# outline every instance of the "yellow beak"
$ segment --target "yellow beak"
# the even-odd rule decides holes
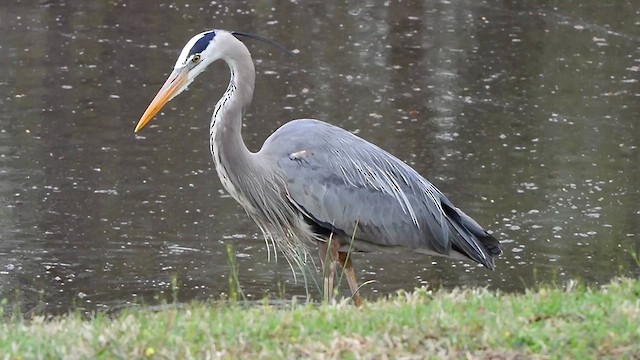
[[[170,75],[162,87],[152,101],[140,119],[134,131],[137,133],[162,109],[165,104],[183,90],[183,86],[187,83],[187,72],[174,70]]]

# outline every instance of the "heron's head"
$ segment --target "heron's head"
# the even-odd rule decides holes
[[[234,38],[232,34],[223,30],[213,30],[200,33],[191,38],[182,50],[176,62],[172,72],[167,79],[140,119],[134,131],[137,132],[143,128],[162,108],[169,101],[184,91],[203,70],[209,65],[219,59],[223,58],[227,50],[230,38]]]
[[[247,49],[243,46],[239,47],[238,37],[242,36],[262,41],[273,45],[293,55],[293,53],[274,41],[257,35],[236,31],[230,32],[223,30],[211,30],[196,35],[189,40],[182,50],[171,73],[140,119],[134,131],[138,132],[161,110],[164,105],[179,94],[183,92],[206,67],[217,60],[229,57],[240,48]]]

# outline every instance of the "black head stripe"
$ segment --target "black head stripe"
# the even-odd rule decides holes
[[[194,54],[200,53],[206,49],[206,48],[216,35],[214,31],[210,31],[212,32],[205,33],[194,45],[190,50],[188,54],[189,57]]]

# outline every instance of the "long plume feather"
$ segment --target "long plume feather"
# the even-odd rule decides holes
[[[280,44],[272,40],[262,36],[244,32],[234,31],[230,33],[236,37],[240,36],[249,38],[261,41],[268,44],[272,45],[287,53],[292,56],[296,54],[296,53],[292,51]]]

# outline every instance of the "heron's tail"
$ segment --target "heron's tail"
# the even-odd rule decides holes
[[[451,225],[455,231],[452,238],[453,245],[458,251],[491,270],[495,270],[495,264],[494,257],[499,256],[502,252],[499,241],[485,230],[474,220],[459,209],[452,205],[443,202],[442,205]]]
[[[489,253],[490,255],[494,256],[498,256],[502,254],[502,250],[499,241],[494,237],[486,232],[484,237],[478,237],[478,240],[483,244],[485,248]]]

